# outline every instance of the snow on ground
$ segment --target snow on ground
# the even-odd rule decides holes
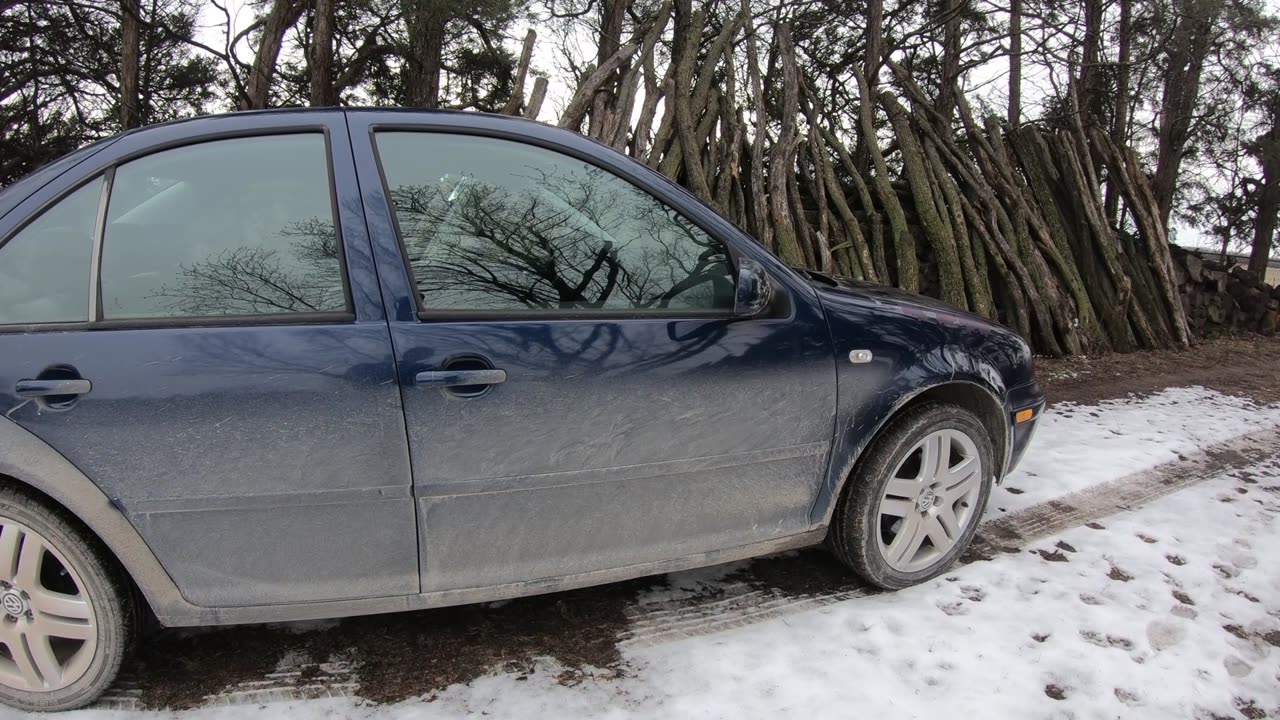
[[[969,565],[920,587],[828,605],[720,633],[625,651],[628,667],[624,677],[589,677],[568,687],[556,682],[561,669],[548,660],[529,676],[501,673],[447,688],[432,698],[382,707],[346,699],[204,709],[181,713],[127,713],[93,710],[63,715],[71,720],[146,720],[171,716],[185,720],[365,718],[372,720],[449,717],[470,713],[519,718],[760,717],[1054,717],[1223,718],[1280,716],[1280,543],[1280,459],[1274,458],[1173,494],[1137,511],[1111,516],[1098,527],[1080,527],[1015,554]],[[1060,405],[1045,416],[1024,466],[1003,489],[994,494],[989,517],[1147,468],[1222,440],[1280,424],[1280,407],[1263,407],[1196,387],[1089,407]],[[683,576],[713,585],[722,571],[710,570]]]
[[[1057,404],[1050,407],[1039,423],[1034,441],[1019,469],[1004,482],[1004,489],[994,492],[987,517],[1000,515],[1000,508],[1010,512],[1160,464],[1176,460],[1179,456],[1244,434],[1280,425],[1280,405],[1261,406],[1246,398],[1227,395],[1200,387],[1170,388],[1146,397],[1108,400],[1096,405]]]

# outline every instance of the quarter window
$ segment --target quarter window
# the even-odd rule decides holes
[[[115,173],[105,226],[101,272],[102,311],[105,319],[250,315],[343,311],[347,309],[336,227],[332,207],[325,137],[310,133],[212,141],[155,153],[120,166]]]
[[[522,311],[731,310],[734,290],[730,263],[724,245],[640,188],[590,163],[538,147],[492,138],[436,133],[386,132],[377,134],[377,146],[411,270],[425,309],[432,310]]]
[[[92,248],[102,182],[100,177],[80,187],[35,219],[0,248],[0,324],[22,324],[78,322],[88,321],[88,305]]]

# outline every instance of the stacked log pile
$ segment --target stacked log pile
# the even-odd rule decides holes
[[[1255,274],[1235,264],[1225,264],[1196,252],[1174,247],[1172,253],[1174,275],[1188,323],[1193,333],[1200,338],[1236,332],[1254,332],[1270,335],[1275,333],[1280,316],[1280,287],[1272,287],[1264,282]]]
[[[860,95],[851,107],[827,108],[812,79],[800,70],[790,29],[783,23],[759,26],[747,0],[734,12],[712,12],[687,0],[664,0],[629,39],[619,38],[616,52],[584,75],[557,124],[592,136],[659,171],[711,204],[790,264],[931,294],[955,305],[1000,321],[1020,332],[1038,353],[1053,355],[1186,347],[1190,337],[1164,225],[1145,172],[1132,148],[1116,146],[1104,131],[1075,124],[1064,127],[1007,124],[974,111],[958,86],[948,93],[954,102],[939,103],[939,89],[922,87],[911,69],[886,60],[888,84],[863,75],[856,63],[847,69]],[[516,85],[523,88],[534,36],[529,34]],[[514,101],[509,112],[527,114],[541,99],[536,89],[528,103]],[[1105,203],[1103,186],[1116,189],[1118,203]],[[669,41],[670,55],[664,69],[658,49]]]

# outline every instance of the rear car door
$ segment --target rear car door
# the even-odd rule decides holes
[[[733,318],[735,249],[704,226],[716,222],[705,209],[697,221],[637,184],[642,171],[619,157],[605,156],[580,137],[575,148],[511,135],[512,127],[541,132],[540,126],[477,116],[430,115],[420,123],[398,123],[400,116],[353,112],[348,117],[399,365],[419,512],[423,590],[446,591],[544,580],[656,563],[772,541],[805,532],[832,436],[834,370],[827,328],[811,291],[781,281],[776,305],[765,318]]]
[[[196,120],[125,136],[92,158],[92,166],[48,185],[6,218],[0,248],[0,411],[58,450],[99,485],[132,521],[189,602],[203,606],[243,606],[410,594],[418,590],[417,545],[404,424],[391,347],[360,207],[344,119],[337,112],[260,114]]]

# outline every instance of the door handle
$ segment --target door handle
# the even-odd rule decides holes
[[[477,369],[475,370],[445,370],[420,372],[415,377],[415,383],[421,385],[446,388],[453,387],[501,384],[507,380],[507,372],[500,369]]]
[[[35,398],[55,396],[75,396],[87,394],[93,389],[90,380],[80,379],[28,379],[18,381],[15,389],[17,396],[25,398]]]

